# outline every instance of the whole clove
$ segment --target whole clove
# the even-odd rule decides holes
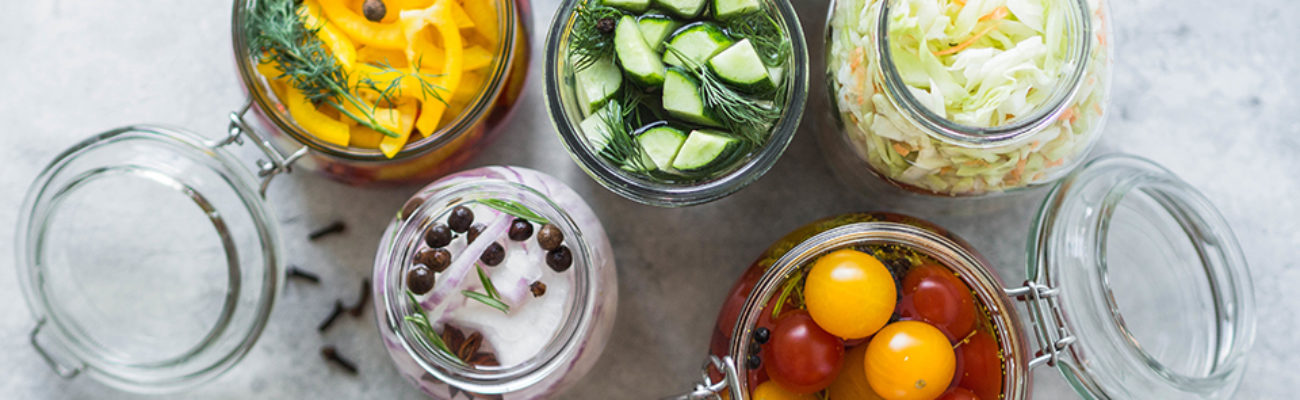
[[[315,284],[319,284],[320,280],[319,276],[313,273],[303,270],[296,266],[289,266],[287,272],[287,276],[291,278],[295,278],[299,279]]]
[[[326,346],[321,349],[322,357],[326,360],[331,362],[346,370],[348,372],[353,375],[357,375],[359,371],[355,364],[351,361],[341,356],[333,346]]]
[[[310,241],[314,241],[322,237],[323,237],[344,232],[346,229],[346,225],[341,221],[336,221],[324,227],[309,233],[308,237]]]
[[[334,303],[334,307],[328,317],[318,325],[318,332],[325,332],[334,322],[340,315],[344,310],[342,303],[336,300]]]
[[[362,315],[370,297],[370,280],[368,279],[363,279],[360,296],[353,306],[348,309],[349,312],[354,318]]]

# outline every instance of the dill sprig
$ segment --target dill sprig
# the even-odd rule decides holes
[[[365,126],[390,137],[399,137],[400,135],[380,125],[375,116],[377,104],[370,104],[356,95],[360,90],[370,90],[380,94],[380,103],[391,103],[400,92],[399,81],[410,77],[419,80],[427,99],[431,93],[437,100],[442,101],[432,84],[425,80],[423,74],[404,72],[390,66],[381,66],[385,71],[400,73],[399,77],[381,88],[381,83],[367,78],[358,79],[356,85],[351,85],[348,72],[338,64],[322,42],[315,34],[319,27],[308,27],[293,0],[264,0],[256,2],[243,27],[251,58],[260,63],[274,63],[281,73],[276,79],[284,78],[314,104],[327,104],[346,116]]]
[[[464,364],[464,360],[461,360],[449,347],[442,339],[440,335],[435,331],[425,311],[420,305],[418,298],[411,291],[407,290],[406,294],[412,306],[412,315],[407,315],[403,319],[416,327],[434,347],[434,349],[440,351],[453,360]]]
[[[760,11],[739,14],[724,21],[731,36],[740,39],[749,39],[767,66],[776,67],[784,65],[792,50],[791,44],[789,39],[771,13]]]
[[[666,51],[672,52],[687,66],[686,70],[690,72],[700,83],[701,94],[706,106],[714,111],[726,128],[754,146],[758,146],[764,143],[772,123],[782,116],[787,82],[781,82],[776,85],[776,89],[768,93],[772,100],[764,100],[752,99],[732,89],[725,84],[711,71],[670,44],[666,44]]]
[[[602,19],[611,18],[616,21],[623,15],[621,11],[615,8],[598,4],[598,0],[584,0],[575,8],[575,19],[569,44],[569,50],[575,70],[584,70],[598,60],[613,57],[615,50],[613,33],[601,32],[597,26]]]
[[[635,107],[625,107],[617,101],[610,100],[603,109],[598,111],[607,129],[607,152],[602,153],[612,161],[638,171],[647,171],[653,169],[642,147],[633,137],[631,133],[635,127],[629,125],[628,119],[636,113]]]

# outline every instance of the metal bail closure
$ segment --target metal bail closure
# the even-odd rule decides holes
[[[734,361],[730,356],[720,357],[711,355],[708,360],[702,368],[701,383],[697,384],[693,391],[683,394],[661,398],[661,400],[713,400],[722,399],[721,394],[724,389],[729,390],[734,400],[740,392],[739,381]],[[723,377],[717,381],[713,381],[709,373],[710,367],[723,372]]]
[[[46,340],[50,345],[43,345],[41,339],[46,320],[45,318],[41,318],[37,323],[30,333],[29,337],[30,343],[37,352],[58,376],[65,379],[71,379],[79,375],[84,367],[83,363],[74,361],[64,353],[66,349],[56,341]],[[75,368],[68,365],[76,365]]]
[[[1060,306],[1057,302],[1057,297],[1060,293],[1060,289],[1032,281],[1026,281],[1022,287],[1003,289],[1007,295],[1025,303],[1033,318],[1034,334],[1038,349],[1028,364],[1028,369],[1032,370],[1036,366],[1045,364],[1052,367],[1056,366],[1060,354],[1078,339],[1064,325]]]
[[[255,145],[267,158],[257,160],[258,175],[261,179],[259,193],[264,199],[270,182],[277,174],[292,172],[291,164],[298,159],[306,155],[309,149],[305,145],[287,156],[277,150],[269,140],[259,134],[245,121],[244,116],[251,108],[254,102],[250,97],[239,110],[231,113],[227,136],[210,144],[210,148],[219,148],[233,143],[242,144],[242,134],[250,137]]]

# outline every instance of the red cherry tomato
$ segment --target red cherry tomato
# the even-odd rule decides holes
[[[955,386],[968,389],[981,399],[998,399],[1002,391],[1003,373],[998,344],[991,334],[979,330],[967,340],[958,344],[955,350],[959,367],[953,379]]]
[[[972,331],[975,325],[975,317],[976,311],[971,293],[968,287],[948,269],[932,264],[926,264],[912,270],[904,278],[902,284],[902,297],[899,307],[900,315],[907,319],[915,319],[929,323],[939,329],[953,342],[963,338]]]
[[[959,387],[955,387],[950,389],[942,395],[937,400],[980,400],[980,397],[979,397],[969,390]]]
[[[820,328],[806,310],[784,313],[775,322],[770,341],[765,347],[763,363],[769,376],[784,387],[798,393],[812,393],[822,390],[832,383],[842,367],[845,350],[841,340]]]

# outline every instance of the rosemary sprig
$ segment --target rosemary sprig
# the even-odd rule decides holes
[[[783,65],[788,58],[792,49],[788,35],[783,32],[780,26],[771,13],[760,10],[742,14],[729,18],[724,22],[732,36],[739,39],[749,39],[767,66],[776,67]]]
[[[616,21],[623,15],[621,11],[615,8],[598,4],[598,0],[584,0],[575,8],[575,20],[570,35],[569,50],[575,70],[584,70],[596,61],[604,58],[613,57],[615,49],[613,41],[614,34],[600,31],[597,26],[601,19],[611,18]]]
[[[464,360],[461,360],[449,347],[442,339],[440,335],[433,328],[425,311],[419,304],[419,300],[412,291],[407,290],[406,293],[413,309],[413,314],[405,316],[404,320],[414,325],[436,349],[452,359],[464,364]]]
[[[730,88],[708,69],[670,44],[666,44],[666,51],[673,52],[687,66],[686,70],[690,72],[700,83],[701,94],[706,105],[716,113],[728,130],[744,139],[754,146],[763,144],[772,123],[781,117],[784,104],[785,82],[778,84],[777,89],[770,93],[772,101],[752,99]]]
[[[598,111],[607,129],[607,153],[601,153],[607,158],[614,162],[631,168],[638,171],[645,171],[654,169],[649,164],[649,160],[640,144],[633,137],[631,132],[634,128],[628,125],[628,118],[635,112],[635,108],[624,108],[623,105],[611,99],[604,108]]]
[[[488,295],[468,290],[463,290],[462,294],[469,298],[480,302],[486,305],[497,309],[505,313],[509,313],[509,306],[503,302]]]
[[[494,299],[501,299],[500,295],[495,286],[491,280],[486,274],[482,267],[476,267],[477,273],[481,283],[486,291],[488,296]]]
[[[515,217],[539,224],[548,224],[549,220],[517,202],[508,200],[498,199],[483,199],[476,201],[488,207]]]

